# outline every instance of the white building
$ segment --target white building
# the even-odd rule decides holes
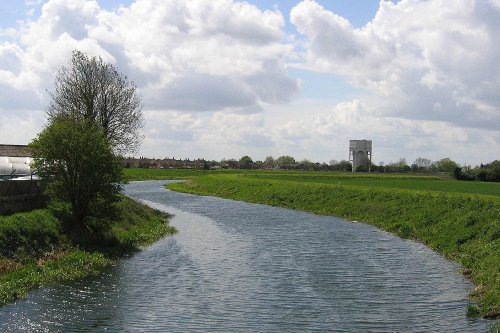
[[[31,175],[32,171],[30,165],[32,161],[31,157],[31,153],[27,145],[8,145],[0,144],[0,179],[5,179],[16,177],[27,176]]]
[[[352,172],[355,172],[359,166],[366,166],[370,170],[371,161],[372,157],[372,141],[363,139],[364,140],[350,140],[349,151],[349,160],[352,164]]]

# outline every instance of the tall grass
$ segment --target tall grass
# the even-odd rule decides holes
[[[22,213],[5,216],[0,216],[0,258],[9,258],[21,262],[28,260],[34,257],[37,258],[45,253],[53,251],[67,244],[67,241],[61,233],[60,222],[47,210],[36,210],[28,213]]]
[[[46,261],[36,261],[25,264],[13,271],[6,273],[0,275],[0,305],[7,303],[26,296],[29,290],[47,284],[59,281],[73,280],[87,276],[97,275],[103,268],[112,262],[101,253],[95,252],[91,253],[77,250],[73,250],[69,252],[60,254],[53,258]]]
[[[123,255],[139,250],[141,246],[149,244],[166,235],[173,233],[175,229],[167,224],[168,215],[148,207],[128,198],[124,197],[119,205],[117,220],[110,221],[108,230],[102,233],[83,237],[75,244],[73,239],[64,234],[62,222],[55,217],[47,208],[30,212],[13,214],[8,216],[0,216],[0,305],[25,296],[30,289],[43,285],[59,281],[78,279],[86,276],[98,274],[101,270],[115,259]]]

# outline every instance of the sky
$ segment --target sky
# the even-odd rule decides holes
[[[318,162],[348,159],[348,144],[351,139],[373,140],[373,161],[389,163],[404,158],[411,164],[418,156],[436,160],[448,157],[463,165],[474,165],[500,159],[500,23],[500,0],[411,0],[389,1],[359,0],[287,0],[281,1],[263,0],[243,1],[229,0],[113,0],[109,1],[65,0],[0,0],[0,144],[28,144],[46,124],[45,112],[57,70],[68,63],[72,51],[76,49],[111,63],[137,85],[142,100],[145,122],[143,143],[137,156],[218,160],[250,156],[255,160],[286,155]]]

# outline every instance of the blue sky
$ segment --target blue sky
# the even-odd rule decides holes
[[[360,90],[352,87],[343,78],[330,73],[328,74],[317,73],[296,69],[291,69],[288,74],[301,80],[302,84],[301,94],[302,98],[339,100],[343,98],[350,98],[360,92]],[[373,19],[379,7],[378,2],[374,0],[323,0],[317,2],[327,9],[349,20],[352,25],[356,27],[362,27],[367,23]],[[27,13],[32,9],[34,17],[39,16],[44,2],[35,0],[28,1],[10,0],[2,0],[2,9],[0,13],[0,28],[16,27],[18,20],[25,20],[30,17]],[[261,0],[247,1],[247,2],[255,5],[262,10],[279,10],[285,18],[285,31],[289,34],[297,34],[296,28],[288,19],[291,9],[301,1],[296,0],[272,1]],[[134,2],[131,0],[107,0],[105,1],[97,1],[101,8],[108,10],[115,10],[120,7],[127,7]],[[331,95],[334,90],[335,94]]]
[[[322,0],[316,2],[322,5],[326,9],[332,11],[341,16],[349,20],[351,24],[357,27],[362,27],[372,19],[376,13],[379,7],[378,1],[374,0]],[[262,9],[268,9],[272,10],[277,7],[283,14],[284,16],[288,17],[292,8],[297,5],[300,1],[295,0],[277,1],[256,0],[247,2],[252,3]],[[288,32],[295,32],[295,27],[288,22],[286,26]]]
[[[378,8],[378,1],[374,0],[323,0],[318,2],[326,8],[348,19],[355,27],[361,27],[372,19]],[[39,15],[41,6],[43,5],[43,1],[31,0],[33,1],[9,0],[1,0],[0,27],[4,28],[14,26],[17,20],[22,20],[26,18],[26,14],[31,8],[35,8],[35,15]],[[282,12],[284,16],[288,16],[291,9],[300,1],[294,0],[274,1],[260,0],[248,1],[263,10],[268,9],[273,10],[277,7]],[[134,1],[130,0],[108,0],[104,1],[97,1],[102,8],[109,10],[113,10],[121,6],[128,6]],[[295,30],[294,27],[287,22],[287,31],[291,32]]]
[[[477,164],[499,158],[500,130],[499,70],[500,48],[498,41],[500,6],[495,0],[413,0],[389,1],[355,0],[254,1],[220,0],[203,1],[119,0],[106,1],[68,0],[1,0],[0,5],[0,116],[10,122],[0,122],[0,142],[22,144],[29,142],[45,123],[44,113],[55,72],[68,61],[72,50],[77,49],[110,62],[136,82],[144,104],[145,136],[140,155],[214,159],[233,158],[249,155],[256,160],[269,156],[291,155],[297,158],[323,162],[346,159],[349,139],[373,139],[374,161],[387,163],[405,157],[410,163],[419,156],[434,160],[449,157],[462,164]]]

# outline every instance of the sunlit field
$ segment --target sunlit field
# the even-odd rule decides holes
[[[125,174],[128,180],[175,179],[185,179],[198,176],[213,175],[237,175],[241,177],[260,179],[326,184],[341,185],[349,185],[373,188],[389,188],[422,191],[432,191],[462,193],[493,196],[500,197],[500,184],[498,183],[459,181],[445,175],[436,176],[405,174],[354,173],[336,172],[297,171],[275,170],[251,170],[231,169],[209,170],[181,169],[125,169]]]
[[[312,172],[269,170],[229,170],[205,171],[185,169],[126,169],[126,175],[131,180],[162,179],[187,179],[184,183],[169,184],[168,188],[178,191],[201,195],[208,195],[299,210],[321,215],[330,215],[371,224],[394,233],[403,238],[420,241],[448,258],[461,264],[463,274],[473,280],[477,287],[470,292],[471,303],[468,310],[468,315],[498,316],[500,311],[500,217],[500,184],[459,181],[445,175],[426,176],[406,174],[387,174]]]

